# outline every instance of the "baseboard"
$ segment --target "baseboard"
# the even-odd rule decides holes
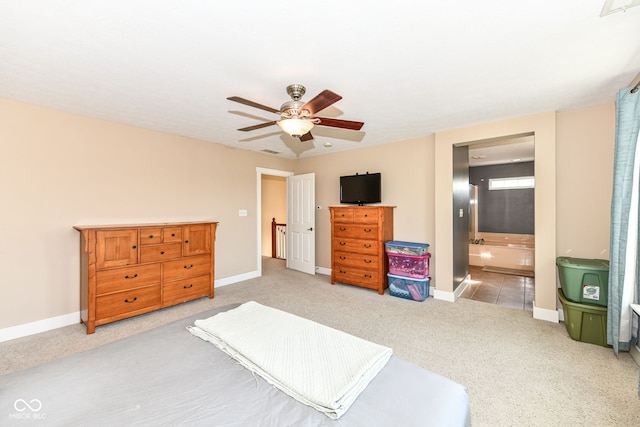
[[[260,277],[259,271],[255,270],[257,271],[249,272],[245,273],[220,279],[216,279],[214,282],[214,285],[216,288],[255,278]]]
[[[71,325],[80,323],[80,312],[76,312],[28,323],[6,328],[0,329],[0,342],[3,342],[55,329]]]
[[[330,276],[332,271],[330,268],[328,268],[316,266],[316,273]]]
[[[434,289],[433,294],[434,299],[442,300],[450,302],[455,302],[456,298],[455,294],[454,292],[444,291],[436,289]]]
[[[535,306],[535,300],[533,306],[533,318],[541,320],[549,321],[555,323],[559,323],[559,314],[558,310],[543,309]]]
[[[455,302],[459,298],[469,285],[470,275],[467,275],[457,288],[452,292],[439,290],[432,287],[431,286],[430,293],[436,299],[442,300],[450,302]]]
[[[0,329],[0,342],[3,342],[44,332],[54,329],[80,323],[80,312],[76,312],[67,314],[28,323],[6,328]],[[215,280],[215,287],[220,287],[257,277],[259,272],[255,271],[221,279]]]

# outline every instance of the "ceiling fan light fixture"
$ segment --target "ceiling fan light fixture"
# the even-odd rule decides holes
[[[299,137],[308,133],[314,126],[313,121],[309,120],[302,119],[296,118],[289,118],[287,119],[282,119],[277,122],[278,126],[286,133],[293,137]]]

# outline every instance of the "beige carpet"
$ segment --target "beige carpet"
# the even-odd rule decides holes
[[[610,349],[571,340],[563,325],[533,319],[529,312],[463,299],[450,303],[430,298],[421,303],[401,299],[346,285],[330,285],[328,276],[312,276],[284,269],[284,261],[265,259],[263,277],[219,288],[214,300],[204,299],[97,328],[95,334],[87,336],[83,325],[75,325],[0,344],[0,373],[7,373],[90,348],[214,307],[251,300],[296,314],[393,348],[395,354],[467,386],[471,402],[472,426],[640,426],[640,400],[637,395],[639,369],[628,353],[623,353],[617,359]]]

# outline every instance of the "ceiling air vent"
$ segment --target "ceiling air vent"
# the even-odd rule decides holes
[[[270,154],[280,154],[280,152],[275,151],[267,149],[264,149],[260,151]]]

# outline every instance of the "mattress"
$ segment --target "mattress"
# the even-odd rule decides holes
[[[340,419],[333,420],[311,407],[297,401],[257,376],[211,344],[193,336],[186,328],[197,320],[209,317],[236,306],[227,306],[195,315],[106,345],[21,371],[0,376],[0,417],[6,425],[97,426],[127,425],[262,426],[360,426],[364,427],[398,425],[405,426],[469,426],[470,408],[466,389],[461,385],[393,355],[385,367],[377,374]]]
[[[192,334],[212,343],[248,369],[258,374],[268,382],[297,400],[322,412],[334,420],[345,413],[362,391],[387,363],[392,354],[392,349],[294,315],[250,301],[236,308],[196,322],[194,326],[187,328]]]

